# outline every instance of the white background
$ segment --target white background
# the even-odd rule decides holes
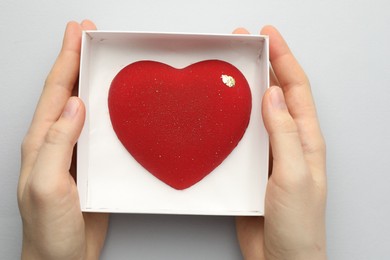
[[[95,21],[100,29],[113,30],[179,31],[194,32],[228,33],[238,26],[245,26],[255,34],[263,24],[275,24],[287,39],[292,49],[310,77],[323,131],[328,145],[328,174],[329,190],[327,214],[327,235],[329,259],[390,259],[390,116],[390,2],[386,0],[302,1],[206,0],[188,1],[178,0],[152,1],[42,1],[1,0],[0,5],[0,89],[0,117],[1,121],[0,148],[0,259],[17,259],[20,253],[21,241],[21,226],[16,200],[16,188],[20,163],[20,144],[29,124],[45,78],[59,50],[66,21],[89,18]],[[241,259],[235,233],[233,218],[224,217],[130,215],[112,215],[105,251],[101,259]]]

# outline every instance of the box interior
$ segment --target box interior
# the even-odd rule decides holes
[[[82,210],[97,212],[155,213],[172,214],[241,215],[263,215],[265,189],[268,177],[268,137],[262,121],[261,112],[261,99],[269,84],[268,38],[264,36],[237,35],[187,34],[123,32],[86,31],[83,34],[79,88],[79,94],[85,103],[87,112],[85,125],[78,143],[78,174],[77,180]],[[226,61],[237,67],[245,76],[250,86],[252,94],[252,111],[249,125],[241,141],[225,161],[200,182],[185,190],[176,190],[157,179],[134,160],[118,139],[111,125],[107,104],[108,91],[112,80],[122,68],[136,61],[151,60],[162,62],[181,69],[200,60],[217,59]]]

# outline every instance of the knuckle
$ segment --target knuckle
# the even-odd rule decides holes
[[[39,183],[33,182],[29,187],[29,197],[33,200],[31,201],[39,202],[43,203],[46,199],[51,197],[52,191],[48,189],[49,188],[43,185],[39,185]]]
[[[37,141],[32,139],[29,133],[23,138],[23,139],[20,146],[22,157],[22,158],[26,157],[29,153],[36,151],[39,149],[39,145],[37,142]]]
[[[325,154],[326,152],[326,144],[324,139],[322,138],[320,138],[317,142],[315,146],[316,150],[321,152]]]
[[[304,88],[309,87],[310,89],[310,84],[309,79],[305,76],[304,76],[292,82],[287,83],[283,86],[285,89],[300,88]]]
[[[298,128],[296,124],[292,118],[286,116],[282,116],[274,119],[274,128],[276,132],[287,134],[297,134],[298,132]]]
[[[33,205],[40,206],[38,207],[42,208],[42,206],[47,205],[50,200],[54,199],[55,195],[55,190],[49,186],[40,185],[38,184],[34,184],[29,187],[29,193],[28,195],[29,199]]]
[[[317,153],[326,154],[326,145],[325,141],[322,137],[314,138],[314,140],[306,141],[306,143],[303,139],[302,143],[303,151],[304,149],[305,153]]]
[[[55,77],[53,70],[46,79],[44,84],[44,88],[47,89],[56,89],[59,91],[64,91],[68,94],[69,93],[71,93],[71,89],[69,89],[67,85],[60,81],[59,81],[57,77]],[[57,102],[56,97],[56,96],[51,97],[54,99],[52,103]]]
[[[55,145],[66,144],[70,144],[71,146],[71,141],[67,133],[62,129],[54,125],[48,130],[48,131],[45,137],[45,143]]]
[[[31,146],[31,142],[27,135],[23,138],[23,139],[20,146],[21,148],[22,155],[25,154],[26,154],[26,153],[29,149]]]
[[[55,84],[57,84],[57,77],[55,77],[55,67],[53,67],[48,75],[45,80],[44,85],[45,87]]]
[[[52,85],[55,84],[55,80],[53,76],[52,77],[52,73],[50,73],[45,80],[44,84],[44,88],[49,88],[47,87]]]
[[[58,201],[65,197],[70,191],[68,183],[63,181],[63,179],[49,178],[50,182],[41,178],[35,178],[29,185],[28,195],[30,199],[34,204],[43,206],[44,205],[48,205],[52,202]]]

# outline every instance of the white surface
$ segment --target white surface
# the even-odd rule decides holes
[[[390,253],[390,82],[390,14],[390,2],[386,0],[275,1],[249,0],[235,1],[231,0],[219,1],[202,0],[194,1],[115,1],[41,1],[1,0],[0,5],[0,29],[1,35],[0,84],[2,92],[0,103],[1,132],[0,137],[0,172],[2,176],[0,191],[0,259],[18,259],[21,243],[21,224],[19,219],[15,193],[20,163],[20,143],[29,124],[45,78],[59,50],[65,22],[72,19],[80,20],[86,17],[93,19],[101,29],[114,30],[138,30],[228,33],[237,26],[245,26],[255,34],[263,24],[275,24],[287,39],[292,49],[309,75],[328,149],[328,178],[329,190],[327,216],[328,249],[329,259],[390,259]],[[233,220],[229,217],[114,215],[111,219],[111,225],[102,259],[241,259],[234,232]]]
[[[115,212],[223,215],[264,215],[264,197],[268,174],[268,137],[261,118],[261,98],[269,84],[269,73],[267,37],[253,36],[228,35],[124,33],[116,32],[87,32],[82,52],[82,64],[80,78],[80,96],[85,102],[87,110],[86,124],[79,140],[78,151],[78,187],[83,211]],[[232,64],[242,72],[248,82],[253,98],[249,124],[243,137],[231,154],[215,169],[198,183],[184,190],[173,189],[156,178],[131,157],[118,138],[113,130],[108,111],[108,95],[111,82],[117,73],[127,65],[140,60],[153,60],[165,63],[177,68],[183,68],[199,61],[208,59],[223,60]]]

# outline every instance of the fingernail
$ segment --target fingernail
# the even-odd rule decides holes
[[[67,103],[63,111],[62,116],[62,117],[69,118],[73,118],[76,114],[80,105],[77,99],[73,98],[70,98],[67,102]]]
[[[279,87],[272,87],[271,91],[270,92],[270,98],[271,104],[274,109],[285,109],[287,108],[284,97],[282,89]]]

